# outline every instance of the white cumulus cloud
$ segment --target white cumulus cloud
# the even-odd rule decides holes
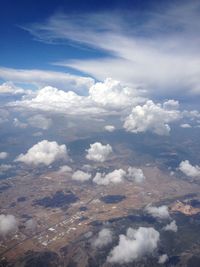
[[[7,215],[1,214],[0,217],[0,235],[4,237],[8,235],[8,234],[12,234],[16,232],[18,229],[18,222],[16,218],[14,217],[16,216],[11,215]]]
[[[67,173],[72,172],[72,168],[71,167],[67,165],[63,165],[62,167],[61,165],[58,171],[60,173]]]
[[[72,175],[72,179],[77,181],[81,181],[82,182],[87,181],[91,178],[91,174],[88,173],[80,170],[75,171]]]
[[[163,219],[169,219],[170,217],[169,211],[167,206],[163,205],[164,206],[156,207],[152,206],[148,206],[146,207],[146,211],[151,215],[156,218]]]
[[[139,105],[133,108],[131,114],[127,117],[126,118],[123,126],[127,131],[135,133],[150,131],[159,135],[165,135],[169,134],[170,130],[170,128],[169,123],[174,121],[180,118],[180,112],[176,109],[166,108],[165,105],[157,104],[150,100],[148,100],[143,106]]]
[[[112,231],[109,229],[105,228],[103,229],[98,233],[98,237],[94,240],[94,246],[98,248],[101,248],[111,243],[112,243],[113,237]]]
[[[104,128],[105,130],[109,132],[113,132],[115,130],[115,126],[111,125],[106,125]]]
[[[90,148],[86,150],[87,152],[86,158],[89,160],[90,160],[98,162],[103,162],[107,160],[112,152],[112,147],[108,144],[104,145],[99,142],[97,142],[93,144],[90,144]]]
[[[181,124],[180,127],[183,128],[191,128],[191,125],[187,123],[183,123],[185,124]]]
[[[129,167],[127,173],[127,178],[130,180],[132,180],[137,183],[142,183],[146,178],[142,170],[143,169],[133,167]]]
[[[167,254],[162,254],[164,255],[160,255],[158,261],[159,264],[164,264],[168,259],[168,258]]]
[[[179,166],[179,170],[185,174],[186,175],[190,177],[196,177],[200,176],[200,166],[196,165],[195,166],[191,165],[189,161],[187,160],[185,160],[181,162]]]
[[[98,171],[93,179],[93,182],[99,185],[107,185],[111,183],[115,184],[123,182],[124,179],[126,175],[126,172],[122,169],[117,169],[107,174],[103,173],[99,173]]]
[[[9,154],[6,152],[0,152],[0,159],[4,159],[8,157]]]
[[[43,164],[47,166],[54,162],[55,161],[61,159],[66,159],[68,158],[68,154],[66,146],[64,144],[62,145],[57,144],[57,142],[53,141],[52,142],[45,140],[39,142],[29,149],[26,154],[20,154],[16,159],[16,161],[22,162],[29,165],[36,165]]]
[[[173,221],[166,225],[163,229],[166,231],[170,231],[177,232],[178,228],[175,220],[173,220]]]
[[[142,93],[136,88],[132,88],[125,86],[122,85],[119,81],[111,79],[112,78],[108,78],[103,82],[98,82],[91,86],[89,90],[89,94],[92,100],[93,100],[98,104],[99,104],[108,108],[127,108],[128,106],[132,106],[141,102],[144,102],[144,98],[138,95]]]
[[[13,107],[18,106],[29,109],[31,108],[46,111],[58,112],[73,115],[99,114],[105,113],[105,109],[95,105],[93,101],[88,97],[79,95],[72,91],[68,91],[66,92],[50,86],[46,86],[36,92],[36,96],[30,99],[22,99],[22,100],[9,103],[9,106]]]
[[[157,248],[160,236],[159,232],[157,231],[153,228],[140,227],[136,230],[131,228],[129,228],[126,235],[120,235],[119,238],[119,244],[115,247],[113,249],[110,253],[107,260],[112,263],[117,263],[122,264],[131,262],[140,258],[146,255],[153,253],[156,248]]]

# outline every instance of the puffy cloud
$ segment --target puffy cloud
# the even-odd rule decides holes
[[[115,170],[107,174],[103,173],[104,174],[97,172],[96,174],[94,178],[93,177],[93,182],[99,185],[107,185],[111,183],[115,184],[120,183],[124,180],[126,173],[124,170],[120,169],[116,170]]]
[[[106,125],[104,128],[105,130],[109,132],[113,132],[115,130],[115,126],[111,125]]]
[[[98,248],[101,248],[111,243],[112,243],[113,238],[112,231],[109,229],[105,228],[103,229],[98,233],[98,237],[94,240],[94,246]]]
[[[89,90],[89,94],[92,100],[98,104],[109,108],[125,108],[129,106],[132,106],[141,102],[145,102],[143,97],[139,96],[139,90],[136,88],[132,88],[125,86],[122,85],[119,81],[111,79],[112,78],[108,78],[103,82],[98,82],[93,85]]]
[[[11,215],[7,215],[1,214],[0,217],[0,235],[4,237],[10,234],[11,234],[15,233],[18,229],[18,222],[16,218],[14,217],[16,216]]]
[[[0,159],[4,159],[8,157],[9,154],[6,152],[0,152]]]
[[[187,123],[183,123],[185,124],[181,124],[180,127],[183,128],[191,128],[191,125]]]
[[[61,165],[58,171],[60,173],[67,173],[72,172],[72,168],[71,167],[67,165],[63,165],[62,167]]]
[[[163,229],[166,231],[170,231],[177,232],[178,228],[176,224],[176,222],[174,219],[172,222],[166,225]]]
[[[164,255],[159,256],[158,263],[160,264],[164,264],[168,259],[168,258],[167,254],[162,254]]]
[[[35,115],[29,118],[28,119],[29,126],[30,124],[33,127],[39,128],[45,130],[46,130],[51,126],[52,122],[52,120],[51,119],[44,116],[40,114],[36,115]]]
[[[15,161],[23,162],[24,163],[30,165],[36,165],[43,164],[47,166],[49,165],[55,161],[61,159],[67,159],[68,157],[67,149],[65,145],[58,145],[57,142],[53,141],[51,142],[46,140],[42,140],[44,141],[39,142],[29,149],[26,154],[21,154],[17,157]]]
[[[86,149],[87,153],[86,157],[89,161],[90,160],[98,162],[103,162],[107,160],[112,152],[112,147],[108,144],[104,145],[99,142],[97,142],[93,144],[90,144],[90,147],[87,151]]]
[[[103,114],[116,114],[117,112],[121,112],[134,105],[145,101],[145,98],[140,94],[144,94],[139,89],[135,88],[130,88],[122,84],[118,81],[109,78],[102,82],[98,82],[95,84],[88,87],[88,95],[79,95],[73,91],[69,91],[60,90],[54,87],[50,86],[46,86],[36,91],[34,95],[31,97],[23,99],[22,100],[9,103],[9,106],[18,106],[26,108],[32,108],[47,111],[60,112],[70,114],[77,114],[81,115],[86,114],[92,114],[96,115]]]
[[[163,219],[169,219],[170,217],[169,210],[168,212],[168,207],[164,205],[163,206],[157,207],[152,206],[148,206],[146,207],[146,211],[154,217],[156,218]]]
[[[72,179],[77,181],[81,181],[82,182],[87,181],[91,178],[91,174],[88,173],[80,170],[78,170],[74,172],[72,176]]]
[[[123,126],[127,131],[135,133],[150,131],[159,135],[165,135],[169,134],[170,130],[170,128],[169,123],[174,121],[180,118],[180,113],[178,110],[174,109],[168,109],[160,104],[155,104],[153,101],[149,100],[142,106],[138,105],[132,109],[132,111],[130,115],[125,119],[124,126]]]
[[[26,99],[9,103],[9,105],[13,107],[18,106],[26,108],[30,108],[37,109],[44,111],[60,112],[72,115],[77,115],[94,114],[98,115],[99,114],[106,113],[104,109],[96,106],[92,100],[88,97],[79,95],[74,92],[70,91],[66,92],[62,90],[58,90],[56,87],[46,86],[36,92],[36,96],[30,99]]]
[[[166,109],[171,110],[169,109],[175,110],[173,109],[178,109],[179,107],[179,101],[171,99],[169,100],[164,102],[163,104],[163,108]]]
[[[190,177],[196,177],[200,176],[200,166],[196,165],[195,166],[191,165],[189,161],[187,160],[185,160],[181,162],[179,166],[179,170],[185,174],[186,175]]]
[[[122,264],[131,262],[140,258],[146,255],[153,253],[156,248],[157,248],[160,235],[158,231],[151,227],[149,228],[144,227],[140,227],[136,230],[131,228],[129,228],[126,235],[120,235],[119,238],[119,244],[115,247],[113,249],[110,253],[107,260],[110,262]]]
[[[129,167],[127,173],[127,178],[130,180],[132,180],[136,182],[137,183],[141,183],[146,179],[144,174],[142,170],[143,169],[133,167]]]

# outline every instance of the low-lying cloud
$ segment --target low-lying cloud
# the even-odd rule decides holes
[[[199,177],[200,175],[200,166],[196,165],[194,166],[191,164],[190,163],[188,160],[186,160],[182,161],[179,165],[179,170],[187,176],[192,177],[192,178]]]
[[[113,184],[117,184],[123,182],[124,179],[126,175],[126,172],[122,169],[117,169],[113,171],[108,173],[109,174],[101,173],[97,172],[94,178],[93,177],[93,182],[99,185],[107,185],[111,183]]]
[[[156,218],[163,219],[169,219],[170,217],[169,211],[167,206],[164,205],[159,207],[151,206],[147,206],[145,210],[146,210],[146,212],[150,214],[152,216]]]
[[[105,228],[103,229],[98,233],[98,237],[94,240],[94,243],[93,243],[96,248],[101,248],[111,243],[112,243],[113,237],[112,231],[109,229]]]
[[[57,142],[53,141],[51,142],[47,140],[44,140],[39,142],[29,149],[26,154],[21,154],[17,157],[15,161],[20,162],[22,162],[29,165],[38,165],[43,164],[47,166],[51,164],[55,161],[60,159],[65,161],[68,157],[68,153],[67,149],[65,145],[59,145]]]
[[[95,143],[90,145],[90,148],[86,150],[87,153],[86,158],[89,160],[97,162],[104,162],[108,159],[112,152],[112,147],[108,144],[104,145],[99,142],[97,142]]]
[[[10,234],[13,234],[18,231],[18,222],[16,218],[14,217],[16,216],[11,215],[7,215],[1,214],[0,217],[0,235],[3,237],[5,237]]]
[[[156,248],[157,248],[160,237],[160,235],[158,231],[151,227],[149,228],[143,227],[139,227],[136,231],[136,229],[129,228],[127,231],[126,235],[120,235],[119,238],[119,242],[117,246],[113,248],[109,255],[107,259],[109,261],[107,262],[122,264],[129,263],[142,257],[149,254],[153,253]]]

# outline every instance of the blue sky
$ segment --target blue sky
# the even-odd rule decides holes
[[[67,15],[91,14],[94,13],[109,12],[111,15],[114,10],[124,14],[130,10],[142,13],[156,4],[151,1],[121,1],[117,0],[101,1],[88,0],[84,1],[65,0],[55,1],[43,1],[45,0],[37,1],[30,0],[28,1],[18,0],[14,1],[8,0],[7,1],[3,0],[1,3],[0,30],[1,37],[0,50],[0,65],[5,67],[18,68],[31,68],[56,69],[61,69],[57,66],[53,66],[49,63],[56,61],[60,61],[64,59],[76,59],[101,57],[107,54],[96,49],[82,47],[82,46],[69,41],[53,43],[55,45],[37,41],[26,31],[21,28],[36,22],[43,22],[51,16],[60,12]],[[162,1],[159,1],[160,6]]]
[[[200,6],[198,1],[130,1],[93,1],[29,1],[1,1],[0,32],[1,36],[0,51],[0,77],[2,81],[16,82],[24,87],[28,85],[33,86],[33,79],[32,70],[44,71],[49,75],[48,71],[53,71],[91,77],[98,81],[102,81],[109,77],[133,85],[137,85],[148,91],[150,95],[165,98],[174,97],[178,98],[198,96],[200,92],[199,84],[200,70],[199,64],[200,42],[198,35]],[[48,84],[47,80],[44,85],[51,85],[59,87],[59,83]]]

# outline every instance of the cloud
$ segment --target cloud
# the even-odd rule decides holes
[[[94,178],[93,177],[93,182],[99,185],[107,185],[111,183],[116,184],[123,182],[124,179],[126,175],[126,173],[125,171],[121,169],[118,169],[113,171],[108,173],[109,174],[101,173],[97,172]]]
[[[151,206],[147,206],[145,210],[152,216],[156,218],[163,219],[169,219],[170,217],[169,210],[168,212],[168,207],[164,205],[163,206],[157,207]]]
[[[118,80],[114,80],[110,78],[106,78],[104,82],[98,82],[91,86],[89,90],[89,95],[93,101],[105,107],[109,108],[123,109],[141,102],[144,102],[145,99],[138,94],[142,94],[138,88],[128,87],[121,84]]]
[[[75,171],[72,175],[72,179],[77,181],[81,181],[82,182],[87,181],[91,178],[91,174],[88,173],[80,170]]]
[[[112,147],[108,144],[104,145],[99,142],[95,142],[97,143],[90,144],[90,148],[86,150],[87,154],[86,157],[88,160],[99,162],[104,162],[108,159],[112,152]]]
[[[0,235],[4,237],[5,237],[10,234],[12,234],[16,232],[17,232],[18,228],[18,222],[16,218],[14,217],[16,216],[11,215],[7,215],[1,214],[0,217]]]
[[[146,178],[142,170],[142,169],[137,168],[133,167],[129,167],[127,173],[127,178],[130,180],[132,180],[137,183],[142,183]]]
[[[18,94],[27,94],[31,93],[31,90],[25,90],[16,86],[15,86],[13,82],[5,82],[1,84],[0,87],[0,94],[15,94],[13,95]]]
[[[120,235],[119,238],[119,244],[115,247],[113,249],[110,253],[107,259],[109,261],[107,262],[122,264],[128,263],[141,258],[146,255],[153,253],[156,248],[157,248],[160,236],[159,232],[157,231],[153,228],[139,227],[136,231],[136,229],[129,228],[127,231],[126,235]]]
[[[39,142],[29,149],[26,154],[21,154],[17,157],[15,161],[22,162],[29,165],[38,165],[43,164],[47,166],[53,163],[54,161],[64,159],[65,161],[68,157],[68,153],[67,149],[65,145],[58,145],[57,142],[53,141],[52,142],[45,140]]]
[[[174,219],[172,222],[166,225],[163,229],[166,231],[170,231],[177,232],[178,228],[176,224],[176,222]]]
[[[95,247],[100,248],[101,248],[111,243],[112,243],[113,237],[112,231],[109,229],[105,228],[103,229],[98,233],[98,237],[94,240],[94,243],[93,243]]]
[[[36,92],[36,96],[31,99],[27,99],[10,103],[9,102],[9,106],[13,107],[17,106],[26,108],[27,109],[38,109],[44,111],[60,112],[72,115],[82,115],[101,114],[106,113],[105,109],[98,107],[94,103],[91,99],[86,96],[81,96],[71,91],[66,92],[50,86],[46,86]]]
[[[159,135],[168,135],[170,131],[170,128],[169,123],[175,121],[180,118],[180,112],[176,109],[167,109],[165,104],[164,102],[163,106],[160,104],[155,104],[153,101],[149,100],[142,106],[138,105],[137,106],[133,108],[131,114],[127,117],[126,118],[123,126],[127,131],[135,133],[150,131]]]
[[[183,128],[191,128],[191,125],[187,123],[183,123],[185,124],[181,124],[180,127]]]
[[[58,171],[60,173],[67,173],[72,172],[72,168],[71,167],[67,165],[63,165],[62,167],[61,165]]]
[[[8,105],[13,107],[17,106],[27,108],[32,108],[47,111],[60,112],[75,115],[79,114],[80,115],[94,114],[97,115],[110,115],[123,114],[126,110],[130,111],[131,107],[137,104],[142,103],[147,99],[142,96],[143,94],[140,89],[132,87],[126,87],[128,86],[110,78],[102,82],[98,82],[87,88],[85,95],[81,95],[69,90],[66,91],[58,89],[55,87],[50,86],[46,86],[36,91],[34,95],[30,97],[17,101],[8,103]]]
[[[167,254],[162,254],[164,255],[159,256],[158,263],[160,264],[164,264],[168,259],[168,258]]]
[[[39,128],[45,130],[46,130],[51,126],[52,122],[52,120],[51,119],[44,116],[40,114],[39,114],[28,118],[28,122],[30,126],[31,125],[33,127]]]
[[[199,58],[200,50],[199,39],[196,33],[199,32],[199,1],[190,2],[184,1],[183,5],[176,5],[172,2],[162,6],[162,8],[149,9],[138,13],[136,9],[125,13],[121,12],[89,14],[80,14],[69,16],[58,13],[44,21],[23,27],[38,40],[51,43],[62,41],[70,41],[91,47],[99,50],[103,50],[106,56],[99,58],[57,62],[58,65],[72,67],[90,74],[98,79],[102,80],[109,76],[110,77],[134,84],[141,83],[146,86],[151,94],[163,95],[176,94],[180,96],[187,94],[200,94],[200,89],[199,85],[200,69]]]
[[[106,125],[104,128],[106,131],[111,132],[115,131],[115,126],[111,125]]]
[[[171,99],[166,101],[163,103],[163,108],[168,110],[172,109],[170,110],[177,110],[179,107],[179,101]]]
[[[3,84],[4,88],[13,92],[17,90],[12,88],[14,87],[15,88],[14,84],[12,82],[14,82],[24,83],[30,85],[30,84],[34,85],[39,88],[47,86],[59,87],[60,88],[67,91],[74,90],[72,91],[78,92],[82,94],[89,89],[88,88],[94,83],[94,79],[93,79],[89,77],[82,77],[73,75],[63,72],[48,71],[35,69],[31,70],[19,69],[6,68],[0,67],[0,78],[11,81],[13,81],[11,82]],[[29,92],[28,90],[24,90],[23,93]],[[19,89],[22,90],[24,89]]]
[[[200,175],[200,166],[196,165],[195,166],[191,165],[189,161],[187,160],[182,161],[179,165],[179,170],[185,174],[186,175],[190,177],[199,177]]]
[[[8,157],[9,154],[6,152],[0,152],[0,159],[4,159]]]

